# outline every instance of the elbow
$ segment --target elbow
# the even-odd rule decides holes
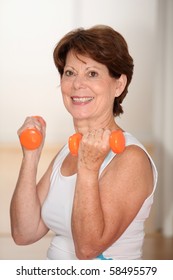
[[[79,260],[90,260],[97,257],[99,254],[99,252],[88,246],[82,246],[84,247],[76,248],[75,251],[76,255]]]
[[[16,245],[18,245],[22,246],[32,244],[33,242],[25,237],[19,234],[13,233],[12,231],[12,234],[11,234],[14,241]]]
[[[13,238],[13,242],[14,240],[15,244],[21,246],[28,245],[27,241],[23,239],[16,237],[12,236]]]

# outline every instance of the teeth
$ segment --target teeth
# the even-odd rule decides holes
[[[94,99],[92,98],[94,97],[74,97],[71,99],[75,102],[79,102],[83,103],[84,102],[88,102]]]

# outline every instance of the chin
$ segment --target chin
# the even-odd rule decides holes
[[[91,115],[88,111],[86,112],[80,112],[79,110],[77,111],[76,111],[72,110],[74,111],[70,110],[68,112],[70,113],[73,118],[73,119],[80,120],[87,119],[91,117]]]
[[[79,115],[76,114],[71,116],[74,118],[72,119],[79,120],[84,120],[89,119],[89,116],[87,115],[81,115],[77,114]]]

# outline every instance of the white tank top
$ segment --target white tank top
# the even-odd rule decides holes
[[[46,199],[45,200],[42,209],[42,218],[47,227],[55,233],[47,253],[47,259],[66,260],[77,260],[74,245],[71,228],[71,217],[76,179],[76,174],[69,176],[63,176],[61,173],[61,167],[62,163],[69,152],[68,146],[65,145],[55,160],[51,176],[50,185],[50,189]],[[141,208],[134,219],[117,241],[95,259],[141,259],[142,255],[142,248],[144,237],[144,223],[149,215],[150,209],[153,202],[153,196],[156,186],[158,174],[154,163],[150,156],[140,142],[129,133],[125,132],[126,146],[131,145],[136,145],[142,148],[146,153],[150,159],[153,171],[154,184],[152,193],[144,202]],[[110,151],[102,164],[99,174],[101,174],[104,169],[110,162],[116,154]]]

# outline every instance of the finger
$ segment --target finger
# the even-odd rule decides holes
[[[41,123],[42,126],[46,126],[46,121],[40,116],[35,116],[31,117],[37,120]]]
[[[95,131],[95,139],[100,142],[101,140],[102,142],[103,132],[104,134],[104,129],[102,128],[101,128]]]
[[[20,135],[23,131],[27,129],[34,128],[40,131],[41,132],[43,132],[45,129],[46,124],[44,120],[40,117],[36,117],[30,116],[26,118],[23,124],[19,130],[18,129],[17,134]]]
[[[102,136],[103,141],[106,141],[106,143],[109,139],[111,132],[109,129],[105,129]]]
[[[89,133],[84,134],[82,138],[83,142],[87,143],[93,141],[95,137],[95,133],[93,129],[92,131],[87,132]]]

